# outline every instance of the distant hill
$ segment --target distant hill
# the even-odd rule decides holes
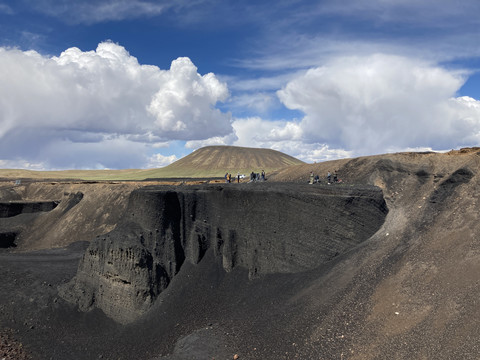
[[[71,179],[96,180],[142,180],[150,178],[191,178],[214,177],[223,177],[226,172],[236,175],[238,173],[248,175],[253,171],[257,172],[266,171],[267,175],[273,171],[279,170],[292,165],[301,165],[305,163],[293,157],[278,151],[269,149],[226,146],[208,146],[197,150],[166,167],[153,169],[101,170],[77,170],[55,171],[39,171],[4,169],[0,169],[0,178]]]
[[[147,178],[182,177],[222,177],[227,171],[233,175],[239,173],[247,175],[253,171],[258,172],[264,170],[268,173],[277,170],[290,166],[305,164],[302,161],[281,152],[269,149],[226,146],[207,146],[199,149],[187,156],[163,168],[148,170],[143,173]]]

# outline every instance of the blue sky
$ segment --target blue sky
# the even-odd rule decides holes
[[[200,147],[217,144],[273,148],[309,162],[390,152],[417,150],[445,150],[480,144],[480,2],[475,0],[453,1],[373,0],[315,1],[288,0],[266,1],[192,0],[165,1],[141,0],[20,0],[10,1],[0,0],[0,167],[36,169],[96,169],[145,168],[165,166]]]

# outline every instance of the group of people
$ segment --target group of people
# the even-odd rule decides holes
[[[225,182],[227,183],[231,183],[232,181],[232,174],[231,174],[227,172],[225,175]],[[237,179],[237,183],[241,182],[240,181],[240,174],[237,174],[236,179]],[[233,178],[233,181],[235,181],[235,178]]]
[[[262,169],[261,173],[256,173],[252,171],[252,173],[250,175],[250,180],[249,182],[261,181],[265,181],[266,179],[265,171],[263,170]]]
[[[262,170],[261,173],[256,173],[252,171],[250,175],[250,181],[248,182],[259,181],[265,181],[266,179],[266,175],[264,170]],[[230,183],[233,181],[234,183],[236,178],[237,183],[239,183],[241,178],[244,178],[245,176],[238,173],[237,176],[232,178],[232,174],[231,174],[227,172],[226,173],[224,177],[225,179],[225,183]]]
[[[326,178],[327,180],[327,184],[342,182],[342,180],[338,179],[337,171],[335,170],[333,174],[329,171],[328,170]],[[313,170],[310,174],[310,179],[309,184],[320,183],[320,178],[318,175],[314,175]]]

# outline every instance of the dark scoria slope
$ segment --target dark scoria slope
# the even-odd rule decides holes
[[[272,216],[284,209],[292,191],[295,199],[316,202],[315,191],[325,190],[340,197],[345,189],[360,190],[367,185],[381,187],[389,212],[379,229],[369,238],[318,266],[298,272],[268,272],[283,266],[280,262],[267,263],[254,277],[252,258],[246,258],[243,266],[224,267],[224,247],[217,250],[217,233],[212,230],[210,247],[190,246],[185,244],[203,244],[202,237],[180,236],[180,247],[166,251],[178,255],[174,268],[179,269],[173,277],[166,277],[167,271],[157,273],[169,285],[158,294],[154,288],[148,304],[132,312],[139,318],[124,326],[108,318],[96,305],[107,307],[108,301],[92,302],[92,311],[82,312],[58,296],[57,286],[68,283],[79,289],[96,281],[114,295],[116,289],[132,287],[135,279],[148,279],[149,264],[156,262],[165,270],[171,267],[150,247],[157,231],[146,232],[162,219],[162,210],[156,208],[140,219],[141,211],[128,212],[112,234],[123,244],[139,243],[148,261],[134,268],[138,276],[124,276],[139,257],[132,251],[112,270],[103,250],[111,246],[103,230],[87,256],[81,247],[25,253],[0,250],[0,326],[12,329],[11,338],[22,342],[35,359],[160,359],[165,360],[204,359],[232,359],[236,353],[243,359],[403,359],[479,359],[480,333],[479,297],[480,293],[480,149],[464,149],[443,154],[427,153],[391,154],[292,167],[271,175],[265,184],[220,185],[219,189],[251,190],[256,210],[246,219],[262,222],[265,204],[270,195],[255,194],[256,190],[277,192],[282,196],[276,207],[267,207]],[[71,231],[69,221],[80,225],[88,222],[97,231],[92,210],[105,211],[112,200],[101,196],[109,187],[93,192],[91,184],[80,184],[69,192],[83,192],[84,197],[66,213],[68,221],[51,234],[73,242],[84,231]],[[228,232],[210,214],[227,214],[224,206],[203,208],[198,200],[194,214],[209,214],[185,221],[203,231],[202,223],[218,226],[223,240],[228,239]],[[337,202],[327,206],[319,206],[304,217],[297,216],[303,227],[316,226],[328,212],[336,222],[340,217]],[[311,170],[323,177],[328,170],[337,170],[344,185],[306,185]],[[283,230],[277,236],[304,242],[302,229],[281,217],[275,222]],[[125,312],[138,305],[136,292],[120,292],[128,299],[112,299],[112,314],[124,305]],[[244,211],[234,209],[227,222],[236,231],[238,243]],[[168,238],[181,233],[171,220],[165,222]],[[183,203],[179,194],[183,186],[172,190],[182,209],[191,209],[190,201]],[[216,204],[229,200],[218,190]],[[47,213],[53,218],[65,204]],[[294,184],[277,184],[273,181],[298,181]],[[35,196],[39,200],[55,200],[60,198]],[[92,266],[92,276],[88,280],[87,264]],[[23,248],[30,242],[20,242],[16,249]],[[78,262],[83,256],[82,264],[76,278]],[[48,245],[48,236],[37,240]],[[117,203],[125,210],[127,204],[122,201]],[[249,231],[250,224],[245,221],[243,227]],[[72,297],[83,298],[75,290]],[[143,245],[139,233],[145,234]],[[8,199],[21,200],[9,194]],[[189,229],[191,235],[199,230]]]
[[[124,219],[114,231],[93,241],[81,261],[75,279],[61,290],[62,297],[76,304],[84,311],[97,307],[101,309],[109,316],[122,323],[133,322],[148,311],[162,291],[167,288],[181,270],[184,263],[197,264],[202,261],[207,251],[211,250],[227,273],[238,267],[248,270],[249,280],[268,274],[296,273],[313,269],[344,253],[370,237],[382,225],[387,209],[380,190],[373,187],[314,187],[278,183],[274,184],[260,184],[172,187],[149,187],[132,192]]]
[[[480,352],[480,316],[478,298],[480,294],[480,221],[478,209],[480,202],[480,147],[444,153],[405,153],[375,156],[310,165],[303,169],[291,169],[278,174],[277,180],[291,179],[300,175],[300,181],[307,181],[310,170],[320,174],[337,169],[340,178],[350,182],[375,184],[383,189],[389,212],[382,228],[343,262],[331,270],[332,281],[326,284],[330,288],[336,288],[335,280],[348,278],[350,285],[344,289],[338,303],[329,308],[328,316],[322,316],[315,331],[311,335],[313,349],[322,348],[326,358],[337,358],[342,354],[349,359],[478,359]],[[313,353],[304,349],[301,358]],[[335,333],[325,331],[333,328]]]

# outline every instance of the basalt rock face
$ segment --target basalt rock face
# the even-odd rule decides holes
[[[383,223],[388,211],[380,189],[373,187],[356,188],[340,187],[313,187],[283,184],[234,184],[217,186],[179,187],[149,187],[132,192],[125,216],[115,230],[92,241],[81,261],[75,278],[59,290],[61,296],[85,311],[95,307],[101,308],[107,315],[119,322],[126,323],[133,321],[149,309],[157,297],[169,284],[180,270],[185,261],[195,264],[201,261],[207,251],[213,251],[216,259],[221,262],[225,271],[229,271],[238,266],[248,269],[250,279],[272,273],[293,273],[312,269],[351,249],[374,234]]]

